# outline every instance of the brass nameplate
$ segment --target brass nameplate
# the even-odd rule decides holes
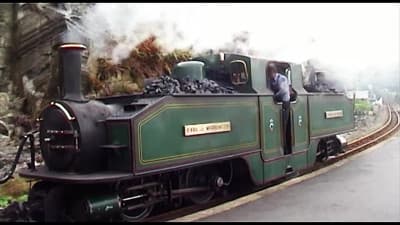
[[[184,128],[184,135],[187,136],[192,136],[205,134],[216,133],[227,132],[231,131],[231,123],[229,122],[220,122],[216,123],[198,124],[189,125],[185,125]]]
[[[335,111],[327,111],[325,112],[325,116],[327,119],[332,118],[338,118],[343,117],[343,110],[337,110]]]

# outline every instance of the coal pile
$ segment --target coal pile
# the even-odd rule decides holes
[[[219,85],[219,84],[212,80],[207,79],[190,81],[191,80],[186,79],[186,80],[182,82],[182,86],[181,89],[182,89],[184,93],[191,93],[195,94],[204,93],[226,93],[231,94],[236,93],[236,92],[233,87],[224,87]]]
[[[192,94],[214,94],[227,93],[232,94],[237,92],[231,87],[225,87],[221,86],[213,80],[206,79],[198,80],[190,80],[189,78],[178,80],[166,75],[162,75],[159,79],[154,80],[149,84],[145,86],[144,93],[146,95],[160,95],[179,94],[183,94],[187,93]]]

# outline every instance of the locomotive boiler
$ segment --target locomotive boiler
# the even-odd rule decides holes
[[[81,43],[69,42],[58,44],[62,98],[53,101],[43,110],[38,119],[40,148],[45,165],[36,167],[32,165],[19,171],[20,176],[37,180],[29,192],[27,210],[32,218],[39,221],[85,221],[89,220],[138,221],[149,215],[155,206],[165,203],[179,205],[186,201],[202,204],[207,202],[220,192],[235,185],[235,181],[246,182],[251,185],[263,185],[270,181],[313,165],[316,160],[323,160],[341,150],[345,142],[336,136],[354,128],[353,110],[354,102],[343,93],[307,92],[303,86],[301,65],[235,54],[222,53],[200,56],[176,65],[169,79],[177,81],[207,79],[222,87],[230,87],[231,92],[219,93],[206,92],[157,94],[141,94],[105,97],[92,100],[85,99],[80,90],[81,52],[87,48]],[[265,69],[271,61],[277,66],[280,73],[288,77],[294,94],[291,98],[290,121],[290,132],[283,134],[281,120],[281,103],[274,101]],[[290,152],[283,151],[283,145],[290,146]]]

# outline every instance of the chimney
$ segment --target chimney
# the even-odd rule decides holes
[[[81,88],[81,52],[86,49],[86,46],[80,43],[63,43],[58,45],[59,65],[59,76],[61,83],[61,98],[67,100],[74,101],[78,102],[87,101],[82,95]]]

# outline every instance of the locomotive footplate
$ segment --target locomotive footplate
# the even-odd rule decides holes
[[[54,181],[63,182],[78,183],[82,184],[87,183],[99,183],[110,182],[118,180],[131,179],[133,175],[130,173],[125,173],[108,171],[93,173],[85,174],[58,172],[54,171],[50,171],[46,168],[42,166],[43,167],[38,167],[33,172],[31,169],[25,168],[19,170],[19,175],[25,178],[44,179]]]

